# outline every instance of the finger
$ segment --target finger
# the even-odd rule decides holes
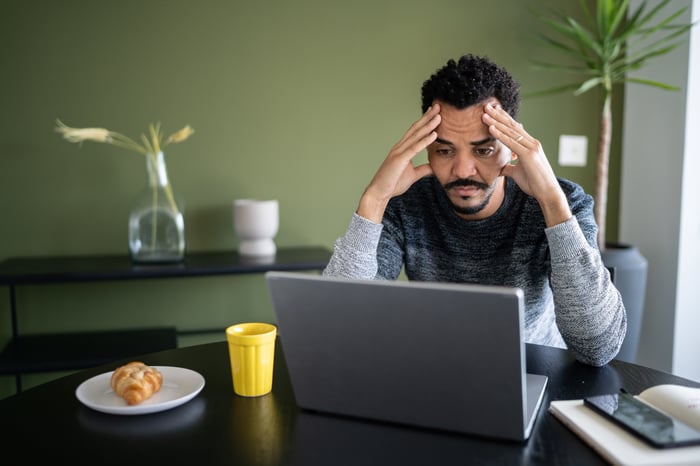
[[[485,113],[491,117],[498,122],[504,124],[502,125],[509,126],[515,128],[522,128],[522,124],[515,120],[501,105],[491,102],[484,106]]]
[[[399,141],[399,144],[408,138],[422,127],[429,123],[431,119],[433,119],[435,115],[439,114],[439,105],[434,105],[429,107],[419,120],[418,120],[411,125],[404,135]]]
[[[433,174],[433,172],[432,168],[429,163],[419,165],[415,167],[415,171],[416,177],[417,179],[426,177]]]
[[[507,164],[502,168],[501,173],[502,176],[510,177],[512,178],[513,171],[515,170],[515,166],[511,164]]]
[[[491,134],[507,145],[518,143],[523,144],[528,141],[529,135],[524,129],[523,125],[515,120],[504,110],[499,106],[494,106],[488,103],[485,107],[485,112],[483,118],[484,123],[495,128],[496,132]]]
[[[489,130],[490,134],[507,146],[514,152],[522,151],[530,147],[532,140],[531,136],[521,127],[518,129],[498,123],[486,115],[485,121],[489,121]]]
[[[412,157],[417,153],[424,149],[437,138],[437,134],[435,130],[441,121],[441,116],[437,113],[423,125],[413,129],[413,131],[406,134],[392,149],[392,153],[398,155],[405,154]]]
[[[413,140],[409,142],[403,148],[403,150],[397,152],[397,156],[404,156],[409,159],[411,159],[417,155],[420,152],[425,149],[433,142],[437,139],[437,134],[435,131],[431,131],[431,132],[418,139]]]
[[[428,108],[428,110],[424,113],[420,119],[412,124],[400,140],[395,144],[394,148],[400,148],[408,141],[413,138],[423,136],[436,128],[439,123],[435,118],[439,116],[440,106],[436,104]]]
[[[489,124],[489,133],[495,138],[500,141],[508,147],[514,152],[521,151],[526,148],[526,145],[529,140],[529,135],[525,132],[517,132],[511,129],[505,128],[496,124]]]

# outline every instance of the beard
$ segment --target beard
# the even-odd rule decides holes
[[[459,179],[443,185],[447,198],[455,212],[462,215],[472,215],[481,212],[489,203],[495,190],[495,185],[490,185],[472,180],[468,179]],[[485,192],[485,196],[483,202],[475,206],[466,207],[455,204],[450,198],[448,193],[451,188],[460,186],[474,186]],[[463,199],[467,199],[470,197],[463,197]]]

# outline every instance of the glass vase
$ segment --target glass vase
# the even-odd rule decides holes
[[[146,155],[147,180],[149,185],[139,194],[131,211],[129,221],[129,245],[132,262],[175,262],[183,260],[185,251],[184,210],[184,204],[179,196],[173,190],[168,178],[167,169],[163,152]]]

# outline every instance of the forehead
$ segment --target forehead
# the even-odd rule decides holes
[[[436,130],[439,138],[450,142],[454,144],[470,144],[477,141],[482,141],[490,137],[487,126],[482,122],[482,118],[484,105],[488,102],[498,103],[498,99],[491,98],[484,102],[467,107],[463,109],[458,109],[451,105],[438,101],[433,102],[440,104],[441,123]]]

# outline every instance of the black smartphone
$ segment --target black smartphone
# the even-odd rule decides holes
[[[611,420],[656,448],[667,448],[694,445],[700,445],[700,432],[688,425],[666,415],[640,401],[630,394],[624,393],[588,397],[584,399],[584,404]]]

